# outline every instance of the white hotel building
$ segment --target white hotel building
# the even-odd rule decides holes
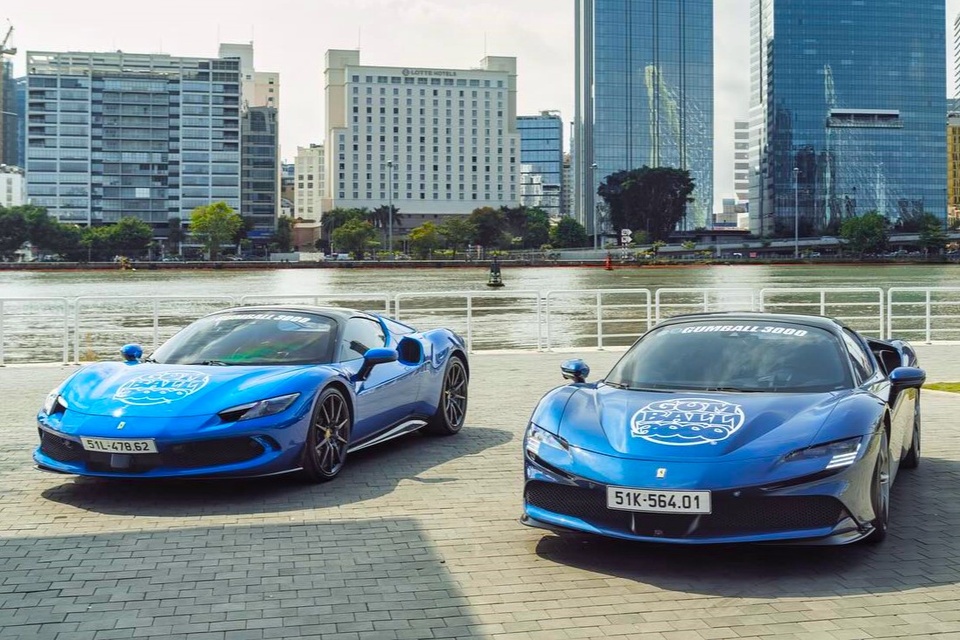
[[[359,50],[329,50],[326,54],[325,86],[327,134],[325,212],[335,207],[372,209],[389,203],[392,184],[392,202],[402,216],[402,232],[429,221],[441,224],[444,215],[467,215],[478,207],[518,206],[520,198],[520,140],[516,122],[516,59],[512,57],[485,57],[477,70],[361,66]]]

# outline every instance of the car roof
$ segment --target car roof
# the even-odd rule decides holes
[[[234,307],[218,311],[209,315],[214,315],[241,312],[300,312],[326,316],[338,321],[342,322],[352,317],[360,316],[371,317],[378,317],[377,314],[346,308],[325,306],[297,305],[261,305],[259,306],[250,306]]]
[[[834,318],[816,315],[758,312],[729,311],[727,312],[708,312],[678,315],[665,319],[658,326],[683,322],[716,320],[720,319],[732,321],[776,321],[808,325],[835,332],[840,330],[846,326]]]

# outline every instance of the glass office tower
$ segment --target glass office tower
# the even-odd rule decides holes
[[[597,186],[609,173],[646,166],[688,168],[697,186],[682,227],[689,229],[708,226],[713,206],[713,0],[577,0],[576,117],[575,171],[579,183],[587,186],[580,192],[579,217],[591,234],[596,222]]]
[[[273,107],[248,107],[242,115],[242,153],[241,214],[252,221],[254,229],[272,232],[276,227],[276,211],[278,207],[280,167],[278,136],[278,110]]]
[[[752,125],[753,187],[751,191],[751,214],[764,212],[764,234],[792,232],[798,222],[801,235],[837,231],[843,219],[876,210],[893,222],[925,212],[946,216],[946,146],[945,125],[946,65],[945,0],[886,0],[882,2],[839,3],[832,0],[752,0]],[[751,226],[759,232],[759,218]]]
[[[544,112],[536,116],[517,116],[517,127],[520,137],[521,183],[521,205],[539,208],[549,214],[551,218],[559,218],[561,211],[561,201],[563,154],[563,123],[560,115],[555,112]],[[533,188],[524,188],[528,185]]]
[[[61,221],[85,224],[109,223],[132,215],[165,230],[168,218],[179,217],[186,222],[195,207],[221,201],[238,210],[240,206],[240,79],[238,60],[176,57],[157,54],[28,52],[27,140],[26,153],[29,198]]]

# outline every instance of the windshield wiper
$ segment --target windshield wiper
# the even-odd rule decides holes
[[[704,391],[717,392],[751,393],[760,393],[765,391],[769,391],[769,389],[743,388],[728,386],[718,386],[714,387],[707,387],[703,389]]]
[[[232,363],[220,360],[206,360],[198,363],[192,363],[195,364],[205,366],[231,366]]]
[[[157,363],[157,362],[151,355],[150,357],[144,358],[140,361],[143,363]]]

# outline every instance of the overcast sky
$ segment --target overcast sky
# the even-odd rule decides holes
[[[13,40],[20,52],[15,59],[18,74],[24,71],[26,50],[159,52],[189,56],[216,56],[219,42],[254,42],[256,70],[281,72],[281,155],[292,162],[297,146],[323,141],[323,57],[327,48],[361,49],[361,64],[461,68],[477,67],[484,54],[517,56],[519,71],[518,112],[523,115],[558,109],[567,123],[573,119],[574,85],[573,0],[167,0],[145,3],[122,0],[45,0],[10,0],[0,5],[0,20],[9,19],[15,28]],[[733,194],[733,119],[746,114],[749,88],[749,0],[715,0],[715,75],[716,89],[715,200]],[[960,9],[960,0],[947,0],[947,16],[955,16]],[[948,34],[952,34],[952,17],[948,22]]]

